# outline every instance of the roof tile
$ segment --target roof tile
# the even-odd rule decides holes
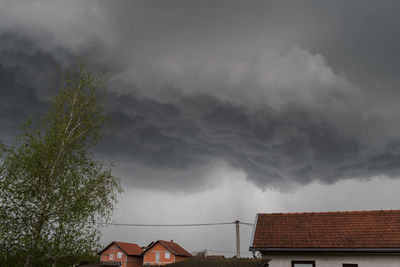
[[[143,251],[137,244],[131,243],[121,242],[115,241],[114,243],[120,247],[126,254],[133,256],[139,256]]]
[[[254,234],[252,248],[400,248],[400,210],[383,210],[379,211],[363,211],[329,212],[289,213],[281,213],[259,214]]]

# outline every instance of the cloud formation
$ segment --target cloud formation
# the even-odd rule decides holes
[[[245,13],[239,2],[234,2],[230,7],[205,1],[194,6],[179,1],[154,5],[153,1],[141,2],[97,2],[63,1],[56,3],[49,1],[4,1],[0,10],[0,111],[1,137],[9,141],[28,114],[42,111],[52,84],[51,74],[57,63],[68,63],[77,55],[86,56],[98,68],[105,67],[110,71],[111,81],[107,97],[107,107],[113,118],[113,130],[99,146],[97,153],[100,157],[117,165],[117,171],[126,184],[175,191],[195,192],[212,186],[211,173],[221,162],[246,174],[248,179],[263,188],[268,187],[286,188],[295,183],[304,185],[316,180],[326,183],[352,178],[368,179],[378,175],[398,178],[400,162],[399,136],[400,132],[397,102],[398,92],[391,88],[399,84],[394,74],[390,74],[397,65],[397,52],[391,60],[387,54],[392,51],[390,44],[387,51],[378,50],[380,40],[371,39],[370,31],[357,37],[339,22],[336,15],[344,11],[344,21],[352,22],[356,7],[351,4],[327,8],[326,4],[289,4],[284,1],[248,6]],[[399,18],[391,16],[390,8],[384,7],[377,11],[377,28],[388,27]],[[364,5],[360,21],[353,21],[358,25],[370,14],[373,3]],[[382,64],[377,55],[383,55],[388,73],[376,70]],[[396,37],[380,33],[381,39],[399,43]],[[330,40],[348,40],[335,46]],[[367,41],[365,47],[359,47],[360,41]],[[365,57],[367,50],[371,52],[371,59]],[[389,17],[383,18],[384,12],[389,12]],[[300,10],[304,16],[296,15]]]

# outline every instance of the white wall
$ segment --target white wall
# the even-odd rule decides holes
[[[320,255],[317,254],[313,255],[263,255],[263,256],[271,259],[269,266],[272,267],[291,267],[291,260],[308,260],[315,261],[316,267],[342,267],[342,263],[353,263],[358,264],[358,267],[400,267],[400,255],[337,255]]]

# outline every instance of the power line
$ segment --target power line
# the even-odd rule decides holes
[[[249,223],[241,222],[239,221],[240,224],[251,226],[255,226],[254,225],[253,223]]]
[[[124,226],[143,227],[186,227],[205,226],[224,225],[235,224],[235,222],[219,222],[215,223],[203,223],[183,224],[149,224],[129,223],[99,223],[103,225],[118,226]],[[251,226],[254,225],[250,223],[240,222],[238,223]]]
[[[230,222],[228,223],[207,223],[189,224],[145,224],[127,223],[104,223],[102,224],[117,226],[129,226],[148,227],[176,227],[195,226],[205,226],[216,225],[220,225],[233,224]]]
[[[255,224],[251,224],[249,223],[250,224],[245,223],[239,223],[246,226],[253,227],[254,225]]]
[[[210,252],[225,253],[229,253],[234,254],[237,252],[235,251],[229,251],[219,250],[209,249],[205,248],[207,249],[188,249],[191,251],[200,252],[205,251]],[[241,251],[241,253],[250,253],[250,251]]]

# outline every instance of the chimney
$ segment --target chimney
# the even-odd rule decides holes
[[[173,243],[173,240],[169,241],[172,243]]]

